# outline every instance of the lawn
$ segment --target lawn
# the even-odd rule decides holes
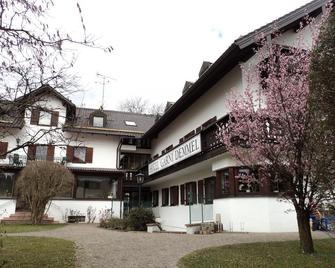
[[[0,225],[0,233],[5,231],[7,233],[14,233],[31,232],[38,231],[51,230],[63,227],[66,225],[64,224],[43,224],[39,225],[25,224],[13,224],[3,225],[4,224]]]
[[[259,243],[234,245],[209,248],[196,251],[185,256],[179,260],[178,265],[181,268],[186,268],[209,267],[213,268],[226,267],[290,267],[320,267],[324,268],[329,267],[335,267],[335,239],[325,239],[321,240],[317,240],[314,242],[316,253],[312,255],[308,256],[301,254],[299,250],[299,241]]]
[[[0,267],[5,268],[23,267],[28,268],[42,267],[57,268],[75,268],[75,251],[73,242],[61,239],[36,237],[7,237],[9,236],[3,238],[3,249],[0,248]]]

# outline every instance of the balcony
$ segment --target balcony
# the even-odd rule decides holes
[[[0,166],[18,167],[22,167],[26,166],[28,159],[27,155],[17,154],[8,154],[5,159],[0,159]],[[36,156],[35,159],[31,159],[30,161],[52,161],[56,163],[63,164],[63,165],[66,164],[66,158],[64,157],[42,157]]]

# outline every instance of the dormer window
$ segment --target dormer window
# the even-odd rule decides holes
[[[100,128],[104,127],[104,117],[98,116],[94,116],[93,119],[93,127],[102,127]]]
[[[44,111],[40,111],[39,114],[39,119],[38,124],[41,125],[45,125],[49,126],[51,125],[51,121],[52,115],[50,112]]]
[[[125,124],[128,126],[135,126],[136,128],[137,124],[133,121],[125,121]]]
[[[94,111],[90,114],[89,118],[90,122],[90,126],[98,128],[105,128],[107,124],[107,115],[103,112],[104,111],[100,109],[95,111]]]

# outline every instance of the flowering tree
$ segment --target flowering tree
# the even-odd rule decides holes
[[[301,248],[304,253],[310,253],[314,251],[309,222],[310,213],[322,202],[330,199],[330,186],[334,182],[335,158],[334,152],[335,136],[322,129],[322,121],[311,112],[309,97],[310,80],[309,75],[311,60],[311,53],[306,47],[301,36],[296,47],[286,47],[267,41],[262,41],[256,55],[260,59],[253,70],[244,70],[248,77],[248,85],[242,96],[235,97],[230,100],[229,105],[231,110],[229,123],[219,128],[218,137],[225,145],[232,155],[244,164],[259,171],[259,179],[245,175],[242,179],[249,183],[263,183],[265,180],[282,185],[281,190],[281,197],[291,201],[294,206],[297,216]],[[310,19],[308,27],[312,29],[316,38],[323,22],[327,17],[330,11],[328,9],[320,23]]]

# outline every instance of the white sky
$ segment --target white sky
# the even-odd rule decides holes
[[[155,0],[79,0],[83,13],[87,31],[97,39],[99,43],[114,46],[114,51],[110,54],[105,53],[98,50],[78,47],[78,57],[75,68],[75,73],[81,77],[81,83],[85,91],[71,98],[79,106],[83,103],[85,107],[97,108],[101,105],[102,87],[100,78],[96,76],[97,72],[116,79],[107,84],[105,90],[105,109],[117,109],[120,102],[125,99],[134,96],[141,96],[153,103],[166,103],[166,101],[175,101],[180,97],[185,81],[196,81],[203,60],[214,62],[227,48],[235,39],[309,2],[308,0],[265,0],[243,1],[209,0],[205,1],[191,0],[171,0],[167,1]],[[57,24],[68,31],[77,34],[82,33],[75,0],[57,0],[54,15]]]

